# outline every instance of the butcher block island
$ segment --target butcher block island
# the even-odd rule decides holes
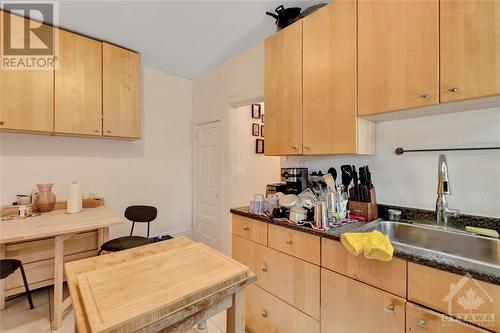
[[[250,271],[248,267],[202,244],[182,237],[171,240],[160,242],[123,251],[67,263],[65,269],[75,313],[77,332],[153,332],[184,331],[228,308],[227,332],[244,332],[245,320],[245,288],[256,280],[255,274]]]

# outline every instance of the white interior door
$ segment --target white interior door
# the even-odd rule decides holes
[[[195,234],[196,239],[216,249],[220,243],[219,198],[218,193],[219,189],[220,127],[220,121],[196,125],[196,131],[196,183],[195,188],[196,192],[195,199]]]

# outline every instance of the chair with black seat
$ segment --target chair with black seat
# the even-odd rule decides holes
[[[102,251],[111,252],[115,252],[144,245],[150,244],[149,236],[150,230],[150,223],[157,218],[157,208],[150,206],[134,205],[126,208],[124,216],[133,223],[131,230],[130,235],[110,240],[101,245],[98,255],[100,255]],[[133,236],[134,227],[136,222],[148,224],[147,229],[147,237],[137,236]]]
[[[34,309],[33,303],[29,287],[27,281],[25,272],[21,261],[16,259],[0,259],[0,281],[6,278],[13,273],[19,268],[21,274],[25,289],[25,293],[27,296],[30,308],[30,309]]]

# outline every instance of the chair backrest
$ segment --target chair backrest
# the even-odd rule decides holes
[[[126,208],[124,215],[127,219],[133,222],[150,222],[156,219],[157,215],[157,208],[152,206],[134,205],[135,206],[130,206]]]

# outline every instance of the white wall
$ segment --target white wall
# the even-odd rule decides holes
[[[255,145],[256,139],[262,139],[262,137],[256,137],[251,135],[252,123],[262,124],[260,120],[251,118],[251,105],[247,105],[236,109],[230,112],[231,146],[231,161],[230,165],[232,177],[231,178],[231,207],[247,206],[251,198],[256,194],[265,194],[266,185],[280,181],[280,158],[273,156],[267,156],[255,153]],[[265,104],[261,103],[261,113],[265,112]]]
[[[55,183],[54,190],[58,200],[66,199],[68,184],[73,180],[80,181],[84,195],[94,191],[105,198],[107,206],[122,216],[125,207],[134,204],[144,204],[153,205],[158,208],[158,218],[152,225],[151,234],[179,233],[189,235],[191,230],[191,163],[191,128],[192,106],[191,81],[166,74],[148,67],[143,67],[142,77],[143,87],[142,98],[143,102],[143,139],[135,141],[128,141],[4,133],[0,134],[1,198],[2,205],[14,201],[16,193],[30,193],[36,183],[51,182]],[[130,231],[130,223],[111,228],[111,237],[125,234]],[[146,229],[137,228],[136,232],[139,234]]]
[[[498,108],[386,122],[378,123],[376,127],[376,154],[372,156],[358,156],[281,158],[283,166],[307,166],[312,172],[321,169],[324,173],[331,166],[335,167],[339,173],[341,164],[353,164],[358,167],[364,164],[369,164],[377,193],[377,202],[434,210],[437,187],[437,166],[438,152],[408,153],[398,156],[393,152],[397,146],[409,149],[476,147],[487,146],[500,146],[500,105]],[[462,152],[444,152],[447,156],[452,195],[448,197],[449,207],[459,209],[462,213],[496,217],[500,217],[500,151],[464,151]]]

